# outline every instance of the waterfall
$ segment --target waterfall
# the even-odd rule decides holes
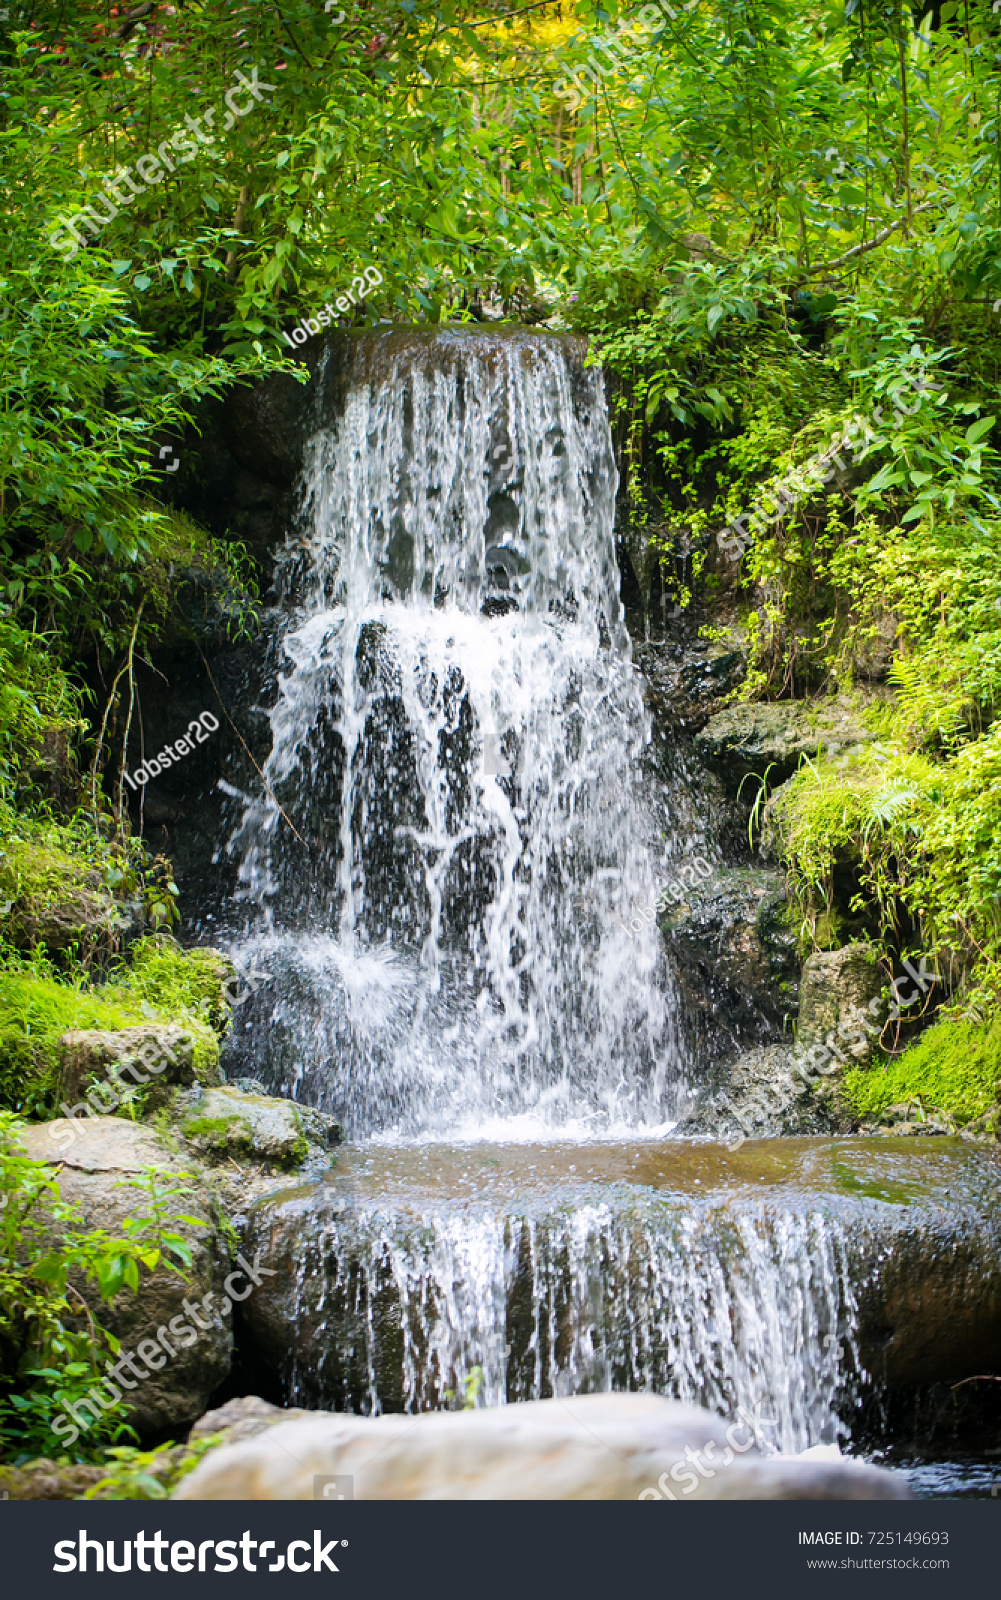
[[[237,861],[245,930],[238,949],[273,976],[266,991],[238,1017],[232,1050],[242,1070],[342,1117],[348,1136],[523,1137],[669,1129],[683,1094],[675,996],[657,928],[634,914],[655,899],[667,856],[685,847],[645,798],[641,780],[650,731],[623,621],[613,536],[616,477],[600,372],[584,367],[580,344],[552,336],[442,333],[428,340],[389,335],[358,342],[346,373],[330,374],[303,472],[301,534],[279,562],[277,624],[280,671],[262,792],[247,802],[227,848]]]
[[[742,1409],[761,1421],[763,1446],[795,1452],[846,1432],[836,1413],[844,1383],[859,1359],[849,1330],[856,1314],[844,1225],[817,1210],[800,1215],[757,1208],[737,1217],[646,1196],[578,1202],[561,1215],[450,1209],[417,1212],[367,1205],[313,1212],[305,1237],[294,1244],[291,1217],[260,1233],[295,1271],[285,1299],[288,1332],[282,1386],[289,1404],[373,1412],[481,1405],[617,1390],[664,1393],[726,1415]]]

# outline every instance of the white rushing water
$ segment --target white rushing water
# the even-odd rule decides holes
[[[613,529],[616,477],[600,374],[582,368],[579,349],[548,335],[448,334],[361,340],[322,405],[303,471],[302,538],[281,561],[270,757],[230,841],[245,929],[236,950],[267,981],[235,1016],[230,1068],[336,1114],[372,1160],[388,1144],[414,1162],[429,1142],[645,1137],[669,1132],[685,1095],[675,991],[657,925],[625,929],[636,908],[651,904],[675,857],[700,845],[646,768],[650,732],[620,607]],[[351,1195],[347,1161],[332,1176],[337,1203],[296,1217],[288,1241],[286,1400],[351,1409],[422,1409],[615,1389],[650,1389],[732,1414],[739,1405],[768,1422],[763,1442],[794,1450],[838,1436],[839,1332],[853,1318],[841,1231],[818,1214],[719,1216],[667,1207],[640,1184],[565,1192],[558,1203],[524,1210],[515,1193],[493,1208],[442,1199],[406,1206]]]
[[[359,360],[336,417],[318,428],[306,452],[302,542],[282,564],[282,664],[264,792],[248,805],[232,840],[247,917],[243,951],[272,974],[265,1001],[246,1017],[240,1041],[242,1069],[341,1116],[349,1136],[571,1136],[669,1128],[682,1090],[674,995],[656,927],[629,934],[622,922],[654,898],[672,842],[654,822],[639,779],[649,731],[622,617],[612,534],[616,477],[600,377],[551,336],[447,335],[386,346],[373,373]]]
[[[841,1388],[857,1356],[848,1333],[854,1314],[844,1228],[818,1212],[799,1216],[759,1212],[728,1220],[643,1199],[624,1211],[599,1201],[541,1219],[431,1211],[414,1219],[364,1208],[331,1220],[322,1232],[322,1259],[306,1250],[291,1298],[295,1324],[310,1328],[310,1346],[289,1364],[288,1402],[369,1411],[434,1409],[467,1401],[486,1404],[625,1389],[654,1391],[732,1415],[742,1408],[761,1422],[761,1447],[792,1452],[834,1441],[844,1431],[835,1414]]]

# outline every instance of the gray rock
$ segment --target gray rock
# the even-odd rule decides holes
[[[61,1037],[60,1101],[72,1107],[82,1103],[93,1084],[110,1083],[122,1101],[141,1089],[140,1101],[145,1112],[164,1104],[172,1087],[222,1082],[217,1043],[208,1025],[150,1024],[104,1032],[96,1030],[71,1030]],[[109,1096],[98,1088],[90,1097],[90,1107],[101,1114],[104,1107],[115,1109]]]
[[[854,943],[835,950],[814,953],[804,961],[800,986],[800,1003],[797,1044],[804,1049],[829,1038],[843,1027],[841,1038],[852,1032],[852,1024],[860,1012],[870,1020],[881,1013],[869,1013],[870,1003],[880,997],[884,980],[877,964],[877,952],[874,947],[861,943]],[[871,1043],[861,1041],[857,1028],[852,1036],[858,1041],[849,1047],[842,1043],[838,1047],[858,1060],[867,1060],[872,1052]]]
[[[340,1129],[335,1119],[315,1109],[261,1093],[247,1092],[230,1084],[184,1097],[175,1108],[180,1134],[199,1151],[212,1157],[253,1159],[286,1168],[300,1165],[312,1151],[325,1151],[340,1140]]]
[[[311,1500],[318,1498],[317,1479],[350,1476],[355,1500],[559,1500],[710,1499],[902,1500],[912,1498],[906,1483],[892,1473],[849,1460],[766,1456],[757,1448],[751,1427],[744,1421],[733,1424],[706,1411],[651,1395],[619,1393],[537,1401],[488,1409],[368,1418],[339,1415],[284,1422],[255,1437],[211,1452],[173,1494],[177,1500]]]
[[[150,1127],[107,1115],[93,1120],[60,1121],[28,1127],[21,1137],[30,1157],[57,1165],[61,1199],[79,1204],[86,1227],[121,1237],[124,1220],[139,1215],[143,1202],[139,1192],[123,1183],[129,1177],[159,1168],[168,1182],[180,1175],[191,1192],[167,1204],[168,1217],[182,1211],[201,1220],[203,1227],[176,1226],[192,1247],[193,1263],[185,1278],[160,1266],[152,1274],[142,1273],[138,1294],[124,1289],[108,1307],[97,1302],[94,1291],[82,1282],[76,1287],[89,1298],[98,1320],[122,1342],[122,1353],[137,1350],[138,1343],[156,1339],[158,1330],[178,1318],[190,1329],[195,1324],[183,1305],[215,1296],[199,1314],[207,1326],[183,1348],[175,1329],[175,1355],[143,1380],[131,1379],[137,1386],[127,1392],[120,1412],[141,1434],[166,1432],[197,1417],[230,1370],[233,1341],[227,1306],[224,1283],[228,1270],[228,1250],[214,1217],[211,1197],[203,1183],[193,1178]]]
[[[788,701],[735,705],[718,712],[695,738],[696,747],[702,756],[738,780],[749,773],[763,778],[768,767],[773,767],[768,779],[772,786],[792,774],[802,756],[816,757],[822,749],[830,755],[849,747],[873,740],[875,736],[861,724],[858,706],[846,699],[839,698],[825,701]]]
[[[683,1134],[709,1134],[729,1144],[742,1138],[809,1135],[829,1132],[839,1124],[829,1098],[815,1085],[808,1087],[793,1067],[794,1055],[791,1045],[772,1045],[745,1052],[730,1065],[720,1082],[706,1089],[677,1131]]]

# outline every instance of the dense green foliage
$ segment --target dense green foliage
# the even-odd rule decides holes
[[[0,23],[0,324],[0,604],[0,790],[17,812],[21,845],[0,866],[21,897],[6,943],[15,966],[40,945],[64,974],[82,959],[99,978],[117,952],[116,920],[144,896],[153,922],[169,920],[170,880],[130,842],[121,791],[101,795],[100,772],[131,726],[134,660],[165,631],[253,630],[257,576],[239,546],[212,538],[170,507],[164,460],[210,396],[296,364],[280,330],[376,267],[383,281],[344,321],[507,317],[584,330],[605,364],[632,518],[652,535],[681,593],[737,613],[752,654],[744,694],[772,698],[859,690],[879,741],[857,758],[821,757],[776,797],[771,814],[808,932],[838,927],[881,942],[888,955],[932,951],[947,970],[956,1013],[994,1015],[1001,1007],[1001,778],[994,718],[1001,677],[1001,465],[997,435],[1001,282],[1001,20],[988,0],[909,7],[900,0],[691,0],[673,7],[467,5],[461,0],[372,0],[326,11],[317,0],[223,0],[137,7],[42,1]],[[81,915],[56,950],[43,915],[77,869]],[[761,500],[769,509],[742,553],[720,547],[716,530]],[[802,473],[850,430],[826,483]],[[798,478],[797,503],[775,516],[775,494]],[[116,979],[101,1002],[133,1015]],[[95,899],[108,906],[107,935],[95,936]],[[211,619],[191,600],[212,592]]]
[[[19,1137],[20,1123],[10,1112],[0,1111],[0,1278],[0,1442],[27,1457],[53,1449],[52,1420],[65,1405],[80,1399],[91,1384],[103,1378],[102,1364],[108,1352],[117,1353],[118,1341],[100,1325],[87,1293],[108,1304],[123,1290],[138,1290],[141,1268],[151,1273],[159,1265],[180,1273],[192,1263],[191,1247],[175,1225],[204,1226],[198,1218],[172,1212],[175,1203],[187,1192],[182,1184],[153,1171],[125,1182],[137,1191],[137,1214],[125,1221],[121,1239],[87,1224],[78,1207],[61,1200],[54,1167],[29,1157]],[[124,1431],[123,1418],[103,1415],[95,1425],[92,1448]]]

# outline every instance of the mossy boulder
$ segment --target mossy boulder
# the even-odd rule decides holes
[[[74,947],[86,961],[99,951],[111,952],[117,945],[122,929],[133,920],[130,913],[118,905],[101,863],[73,854],[48,841],[7,837],[0,857],[0,905],[7,905],[8,934],[19,948],[28,950],[41,943],[49,952],[64,952]]]
[[[106,1114],[111,1099],[137,1098],[146,1112],[166,1103],[172,1087],[221,1083],[218,1039],[206,1024],[193,1021],[183,1026],[151,1023],[110,1032],[71,1030],[61,1038],[60,1101],[73,1105],[88,1099],[96,1114]]]
[[[81,1499],[106,1475],[106,1468],[101,1465],[59,1462],[45,1458],[39,1458],[16,1466],[0,1465],[0,1496],[13,1501],[61,1501]]]
[[[199,1090],[178,1097],[173,1113],[181,1135],[200,1153],[213,1157],[252,1160],[287,1169],[300,1166],[312,1151],[318,1153],[339,1142],[340,1132],[336,1120],[319,1111],[259,1092],[251,1092],[229,1086]]]
[[[872,741],[876,736],[863,725],[859,705],[844,697],[821,701],[788,701],[735,705],[718,712],[695,737],[696,748],[704,758],[737,782],[746,775],[763,776],[770,767],[769,781],[773,784],[791,776],[803,756],[815,758],[823,749],[829,756],[852,746]]]
[[[34,1116],[57,1106],[62,1052],[61,1038],[74,1029],[92,1030],[104,1033],[141,1025],[147,1021],[134,997],[113,986],[80,987],[31,972],[0,971],[0,1102],[13,1109],[26,1111]]]
[[[131,953],[131,965],[121,965],[106,983],[89,985],[67,983],[46,970],[0,971],[0,1103],[32,1115],[45,1115],[69,1095],[79,1101],[88,1073],[103,1078],[113,1061],[142,1046],[149,1034],[180,1026],[190,1037],[194,1079],[174,1078],[174,1082],[215,1082],[219,1036],[227,1028],[236,971],[229,959],[214,949],[183,950],[167,937],[138,940]],[[67,1036],[81,1032],[102,1037],[64,1045]],[[130,1036],[117,1042],[106,1037],[121,1032]],[[153,1094],[146,1103],[161,1103],[162,1095]],[[146,1030],[142,1040],[135,1030]]]
[[[884,979],[877,964],[877,949],[864,943],[854,943],[835,950],[815,952],[804,961],[800,986],[800,1007],[796,1041],[803,1049],[825,1040],[844,1023],[850,1022],[860,1012],[870,1018],[869,1004],[880,997]],[[857,1059],[869,1059],[871,1045],[858,1043],[851,1050]]]

